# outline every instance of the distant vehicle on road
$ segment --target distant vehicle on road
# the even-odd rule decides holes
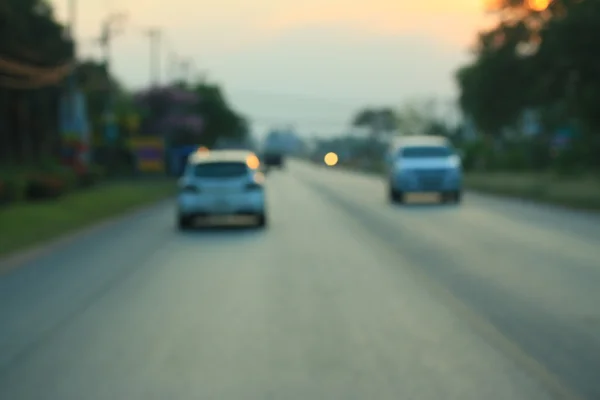
[[[253,152],[242,150],[219,150],[209,151],[198,151],[190,156],[183,175],[179,181],[179,186],[177,220],[178,227],[183,230],[191,227],[197,218],[218,215],[246,215],[256,217],[257,226],[262,228],[267,226],[266,199],[264,185],[264,176],[259,170],[259,159]]]
[[[442,202],[451,203],[460,203],[462,195],[462,169],[460,157],[446,138],[438,136],[406,136],[398,139],[391,144],[386,155],[388,187],[389,200],[395,203],[403,203],[407,193],[431,192],[440,193]]]
[[[293,150],[296,143],[296,137],[285,131],[273,130],[267,136],[264,142],[262,150],[262,160],[266,168],[272,167],[283,168],[285,164],[285,159]]]
[[[265,152],[263,155],[263,161],[265,165],[265,167],[272,167],[283,168],[284,166],[284,156],[282,153],[274,152]]]

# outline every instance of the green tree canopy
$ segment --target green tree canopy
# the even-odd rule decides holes
[[[71,60],[73,55],[73,43],[66,37],[64,27],[56,21],[51,7],[47,1],[39,0],[3,0],[0,4],[0,55],[31,65],[50,67],[56,66]]]
[[[498,26],[480,35],[474,52],[475,60],[458,71],[457,80],[461,91],[460,104],[464,112],[471,117],[479,129],[487,133],[498,134],[502,129],[517,122],[526,109],[535,109],[567,124],[575,119],[585,130],[598,132],[600,128],[600,64],[595,54],[600,45],[600,2],[593,0],[553,0],[545,10],[535,10],[528,7],[529,2],[522,0],[498,0],[492,9],[498,16]]]
[[[218,85],[206,83],[195,85],[193,89],[198,95],[200,100],[197,106],[197,112],[204,119],[203,144],[209,147],[213,146],[217,141],[221,137],[240,140],[246,139],[249,132],[249,124],[248,120],[232,108],[228,102],[222,90]]]
[[[64,28],[54,17],[52,9],[47,1],[37,0],[1,0],[0,5],[0,163],[32,163],[56,154],[59,142],[58,121],[58,98],[60,91],[56,84],[61,84],[65,75],[69,72],[68,65],[72,60],[73,52],[73,44],[65,35]]]
[[[383,107],[385,108],[366,108],[358,111],[352,120],[352,125],[356,127],[368,129],[373,135],[381,135],[382,133],[392,131],[396,129],[397,125],[396,115],[392,109]]]

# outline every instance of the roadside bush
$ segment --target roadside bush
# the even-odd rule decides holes
[[[105,172],[103,168],[97,165],[93,165],[84,172],[78,176],[78,186],[83,188],[92,186],[96,184],[105,176]]]
[[[462,154],[462,164],[464,169],[468,171],[489,170],[493,170],[498,163],[497,159],[497,155],[492,147],[483,140],[477,140],[466,144],[461,148]]]
[[[539,171],[547,171],[549,167],[553,165],[555,161],[547,143],[541,139],[535,140],[527,138],[515,141],[507,141],[495,146],[481,139],[471,142],[465,143],[461,149],[463,153],[463,166],[466,171],[481,172],[516,172]]]
[[[67,167],[56,165],[48,165],[41,169],[34,169],[26,173],[26,181],[25,200],[40,200],[57,198],[69,191],[77,187],[78,179],[75,171]]]
[[[468,145],[464,145],[459,149],[461,156],[462,165],[465,170],[471,171],[475,169],[476,165],[476,152],[472,150],[472,146]]]
[[[28,176],[25,196],[27,200],[41,200],[58,198],[59,197],[68,191],[68,184],[65,179],[55,174],[47,173],[34,173]]]
[[[70,167],[59,165],[51,160],[36,166],[22,167],[6,167],[0,171],[0,205],[19,201],[53,199],[78,188],[90,187],[98,183],[104,176],[104,171],[101,167],[94,165],[84,171],[77,171]]]
[[[0,204],[6,204],[18,201],[29,200],[35,200],[54,199],[70,191],[80,187],[89,187],[99,182],[104,175],[104,171],[99,166],[93,166],[85,171],[79,172],[69,167],[59,165],[51,161],[46,161],[37,166],[23,167],[11,167],[0,170]]]
[[[50,170],[51,172],[51,176],[61,181],[65,191],[69,191],[75,189],[78,183],[78,179],[77,172],[68,167],[59,166],[54,169]]]
[[[550,143],[545,138],[534,138],[524,144],[524,149],[528,154],[530,170],[535,171],[546,171],[554,164],[553,153]]]
[[[102,175],[108,177],[131,177],[136,175],[136,163],[135,156],[130,149],[124,147],[122,148],[98,147],[94,149],[93,158],[103,169]]]
[[[2,205],[25,199],[25,193],[27,184],[27,180],[23,177],[15,174],[10,174],[6,173],[4,174],[0,174],[0,205]]]
[[[494,161],[493,170],[511,172],[522,172],[528,170],[531,164],[531,161],[526,148],[517,144],[511,144],[501,151],[497,152]]]
[[[552,167],[553,171],[562,176],[573,176],[584,175],[590,172],[590,170],[593,165],[591,161],[592,157],[590,154],[592,149],[583,141],[575,140],[567,147],[556,152]]]
[[[0,177],[0,206],[1,206],[11,201],[9,191],[10,190],[8,186],[9,184],[7,179],[2,177]]]

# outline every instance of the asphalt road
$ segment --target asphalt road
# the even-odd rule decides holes
[[[513,400],[600,398],[600,217],[468,194],[462,206],[413,205],[396,207],[386,203],[383,182],[374,178],[291,162],[287,170],[268,175],[271,224],[268,230],[214,230],[180,233],[174,229],[174,205],[169,202],[97,231],[0,277],[0,399],[88,400],[103,399],[283,399],[288,400],[379,399],[490,399]]]

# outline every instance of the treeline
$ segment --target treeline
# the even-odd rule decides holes
[[[69,75],[73,67],[73,44],[65,33],[64,27],[56,21],[48,2],[35,0],[3,0],[0,4],[0,203],[23,199],[32,199],[57,196],[69,185],[85,184],[84,180],[75,183],[75,177],[60,168],[56,163],[61,150],[61,137],[59,129],[59,104],[65,78]]]
[[[217,85],[206,82],[196,83],[179,82],[175,84],[153,88],[134,94],[134,105],[140,115],[139,134],[145,136],[162,136],[166,137],[168,144],[175,147],[190,145],[213,147],[218,140],[222,138],[244,140],[249,133],[248,121],[230,105],[222,89]]]
[[[566,173],[582,173],[600,169],[600,63],[597,52],[600,47],[600,3],[596,0],[555,0],[551,1],[497,0],[490,9],[499,19],[494,28],[480,34],[474,49],[474,61],[460,69],[457,74],[460,91],[460,107],[481,138],[468,146],[469,162],[484,169],[544,170],[551,169]]]
[[[439,135],[451,138],[458,147],[466,148],[468,140],[463,124],[449,122],[447,114],[453,104],[446,104],[434,99],[409,101],[399,108],[384,107],[366,108],[357,111],[350,120],[350,125],[362,133],[357,136],[342,136],[332,140],[320,141],[314,156],[317,160],[328,151],[342,152],[341,163],[347,158],[351,164],[375,170],[381,167],[385,152],[388,148],[389,140],[398,135]]]
[[[597,174],[600,170],[600,58],[596,55],[600,45],[600,0],[494,0],[488,10],[498,18],[496,26],[479,34],[473,49],[473,61],[456,72],[456,78],[460,91],[458,106],[463,116],[457,121],[449,121],[448,114],[457,114],[457,110],[433,100],[410,103],[399,109],[389,107],[369,108],[357,111],[350,123],[370,133],[371,139],[360,149],[352,151],[359,158],[379,158],[382,146],[377,143],[393,135],[433,134],[449,136],[461,150],[465,167],[470,170],[521,172],[549,172],[569,175],[576,174]]]
[[[129,93],[117,79],[109,73],[104,63],[91,60],[73,60],[74,46],[65,29],[56,19],[50,5],[45,0],[2,0],[0,4],[0,204],[20,200],[58,197],[72,189],[92,184],[109,175],[125,175],[133,172],[135,161],[128,140],[135,136],[154,136],[165,140],[172,145],[193,144],[211,146],[221,137],[240,138],[248,133],[247,121],[229,105],[220,87],[209,83],[176,82],[144,93]],[[83,162],[77,155],[77,146],[63,135],[60,124],[61,99],[75,85],[85,96],[91,139],[90,160]],[[105,118],[109,98],[114,117],[111,123]],[[116,125],[116,138],[106,134],[108,123]]]
[[[64,27],[57,22],[53,15],[51,7],[45,1],[25,0],[3,0],[0,4],[0,164],[15,163],[35,163],[59,152],[58,104],[62,83],[72,67],[73,43],[65,37]]]

